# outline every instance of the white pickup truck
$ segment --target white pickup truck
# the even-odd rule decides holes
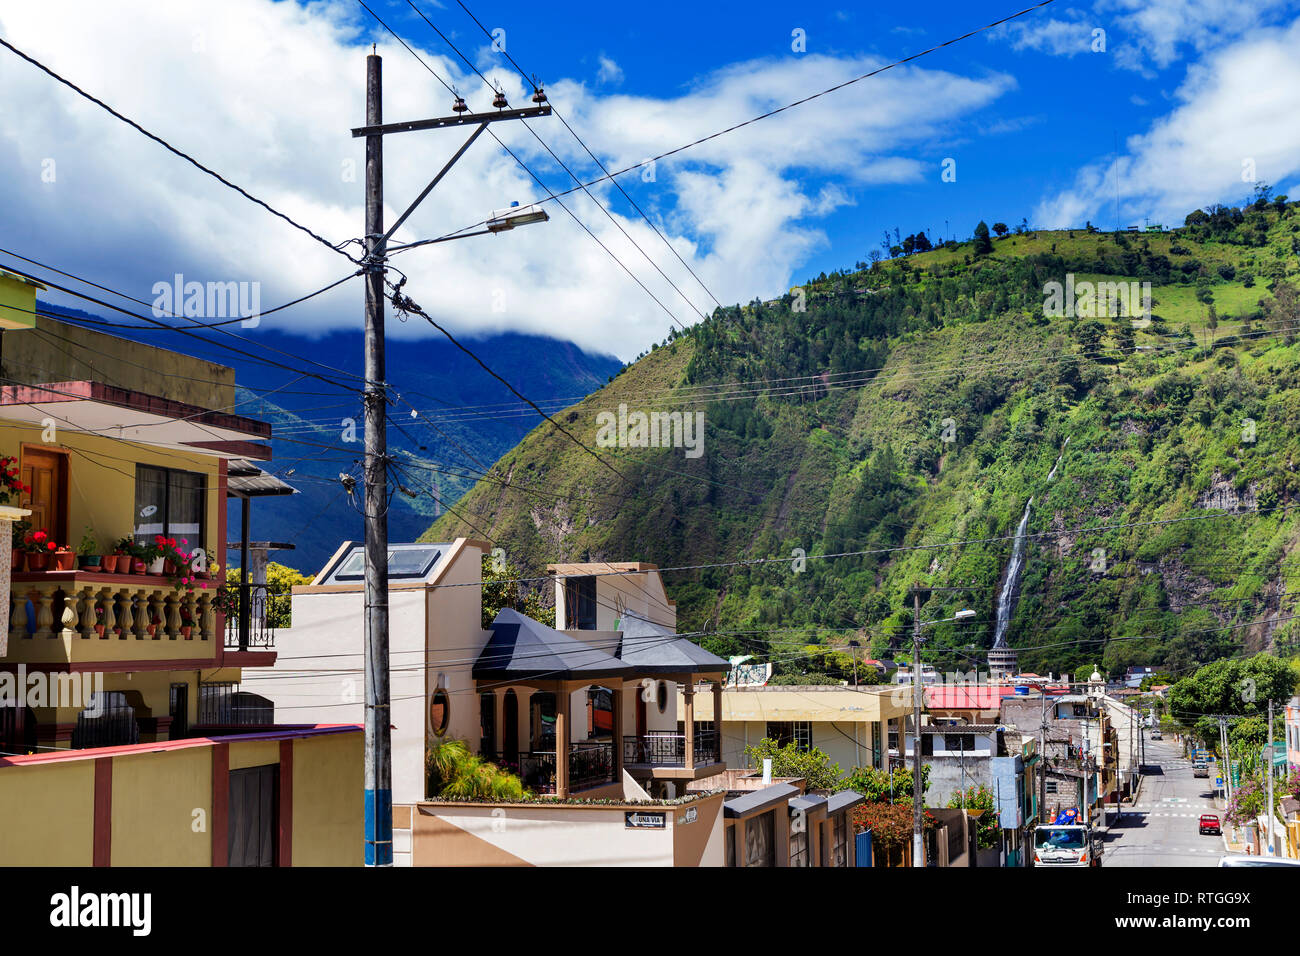
[[[1093,844],[1091,828],[1083,824],[1054,824],[1035,827],[1033,861],[1035,866],[1060,866],[1083,867],[1100,866],[1100,852]]]

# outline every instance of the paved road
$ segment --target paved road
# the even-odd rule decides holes
[[[1144,777],[1136,806],[1131,808],[1127,804],[1119,824],[1113,823],[1105,838],[1102,866],[1134,867],[1215,866],[1225,851],[1221,836],[1199,835],[1198,818],[1203,813],[1214,813],[1222,819],[1223,813],[1213,805],[1211,798],[1215,771],[1212,763],[1209,778],[1193,778],[1190,759],[1181,756],[1181,746],[1170,741],[1147,741],[1147,773]],[[1114,820],[1113,810],[1107,820]]]

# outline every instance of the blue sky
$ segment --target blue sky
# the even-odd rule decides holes
[[[1240,202],[1257,180],[1300,193],[1300,63],[1300,4],[1227,0],[1058,0],[1009,24],[658,163],[651,182],[637,172],[620,179],[677,255],[607,183],[592,190],[617,222],[584,196],[565,202],[620,260],[622,267],[552,203],[552,222],[499,237],[448,243],[396,257],[411,295],[432,314],[468,336],[507,329],[550,334],[628,359],[665,334],[673,319],[688,325],[714,305],[776,295],[796,281],[867,258],[886,228],[968,236],[979,218],[1044,227],[1114,223],[1117,176],[1121,223],[1180,222],[1187,210],[1213,202]],[[346,134],[363,116],[364,51],[376,40],[384,57],[387,120],[447,113],[450,95],[354,1],[229,0],[218,8],[188,0],[165,5],[126,0],[112,13],[91,2],[57,1],[0,13],[0,35],[315,229],[339,240],[360,234],[359,144]],[[633,163],[1014,13],[1020,4],[993,2],[854,7],[831,4],[480,4],[468,4],[524,68],[541,76],[555,105],[611,169]],[[6,111],[0,165],[3,245],[147,299],[155,283],[172,277],[259,282],[264,309],[340,278],[348,264],[215,184],[6,52],[0,59],[0,105]],[[484,136],[399,236],[409,241],[469,225],[496,208],[545,196],[501,148]],[[376,0],[371,6],[477,109],[487,108],[491,93],[403,0]],[[461,140],[456,133],[417,133],[388,139],[386,163],[390,220]],[[419,7],[518,106],[529,92],[454,0]],[[307,333],[355,326],[357,290],[349,286],[266,321],[278,331]],[[493,128],[553,190],[572,183],[529,132],[514,123]],[[536,121],[537,134],[584,180],[598,171],[556,119]],[[427,329],[394,323],[394,336],[418,337]],[[626,274],[624,265],[664,304],[662,308]],[[955,182],[941,179],[945,159],[955,162]]]

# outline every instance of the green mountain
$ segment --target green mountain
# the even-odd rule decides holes
[[[532,576],[556,560],[646,560],[667,567],[722,565],[667,573],[682,631],[710,632],[704,643],[716,652],[771,657],[787,675],[846,674],[850,638],[879,659],[910,651],[913,582],[939,588],[924,595],[923,622],[974,608],[973,620],[927,627],[927,659],[945,670],[973,670],[992,645],[999,600],[1017,531],[1030,499],[1022,574],[1006,637],[1024,669],[1044,672],[1149,663],[1177,676],[1208,660],[1266,649],[1293,655],[1297,529],[1295,495],[1300,489],[1299,205],[1265,195],[1244,208],[1198,209],[1180,229],[1138,233],[1024,232],[954,244],[814,279],[779,300],[721,309],[685,334],[675,334],[556,420],[587,449],[546,422],[539,425],[427,533],[432,540],[463,533],[490,536],[517,569]],[[603,418],[624,404],[628,411],[704,412],[702,455],[680,448],[596,447]],[[1100,283],[1150,283],[1150,311]]]

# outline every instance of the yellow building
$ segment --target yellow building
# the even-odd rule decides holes
[[[277,654],[269,645],[250,649],[246,631],[228,625],[216,595],[226,562],[227,498],[243,496],[240,476],[270,457],[270,424],[229,412],[236,404],[232,368],[37,315],[35,283],[0,272],[1,324],[0,455],[15,459],[21,487],[12,490],[0,531],[22,516],[47,540],[76,549],[85,539],[91,560],[23,553],[20,534],[0,565],[8,627],[0,623],[0,852],[0,864],[53,862],[45,842],[38,853],[25,834],[68,831],[59,851],[67,862],[98,863],[220,864],[231,858],[221,826],[276,813],[281,834],[258,833],[238,842],[237,861],[361,862],[361,736],[358,728],[276,727],[267,702],[238,690],[246,668],[271,667]],[[191,590],[114,554],[119,540],[148,544],[158,535],[175,539],[184,553],[201,556],[209,574]],[[296,809],[294,794],[312,792],[314,804]],[[293,850],[293,833],[309,836],[309,845]]]

